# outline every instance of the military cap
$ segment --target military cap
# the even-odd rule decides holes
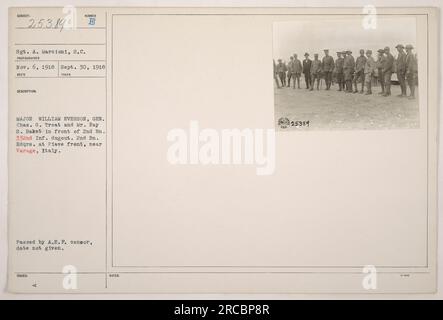
[[[369,50],[366,50],[367,55],[368,53],[372,54],[372,50],[368,49]]]
[[[396,48],[400,48],[404,49],[404,46],[402,44],[398,44],[396,47]]]
[[[352,51],[350,50],[346,50],[346,53],[352,53]]]
[[[360,51],[358,52],[362,53],[363,52],[364,53],[365,52],[364,49],[360,49]]]
[[[384,53],[384,49],[378,49],[379,54],[380,53]]]
[[[407,46],[406,44],[406,49],[413,49],[414,47],[412,45],[408,44]]]
[[[329,51],[329,49],[325,49],[322,51]]]
[[[386,52],[386,50],[390,50],[390,49],[387,45],[384,49]]]
[[[305,56],[309,56],[309,53],[306,52],[304,55]]]
[[[315,53],[314,56],[318,56],[318,53]]]

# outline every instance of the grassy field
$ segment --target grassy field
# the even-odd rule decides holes
[[[292,130],[315,130],[344,129],[381,129],[404,128],[419,128],[418,90],[416,88],[416,100],[396,97],[400,92],[399,85],[391,85],[392,96],[386,97],[377,94],[381,91],[380,87],[372,87],[373,95],[368,95],[339,92],[337,83],[328,91],[324,90],[325,86],[319,90],[310,91],[306,90],[303,82],[302,89],[283,88],[274,90],[275,104],[275,121],[277,130],[285,131]],[[278,124],[279,118],[286,118],[292,121],[309,121],[309,126],[299,127],[289,126],[283,130]]]

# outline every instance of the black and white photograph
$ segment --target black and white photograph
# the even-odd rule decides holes
[[[392,17],[378,16],[372,21],[366,21],[364,16],[357,15],[320,19],[302,19],[294,21],[275,22],[273,28],[273,59],[275,123],[277,130],[283,131],[294,130],[322,130],[419,128],[418,55],[416,47],[416,21],[414,17]]]
[[[284,302],[294,300],[382,300],[443,299],[442,229],[443,171],[441,98],[442,88],[441,0],[407,1],[337,1],[245,3],[196,3],[164,4],[160,1],[136,0],[135,4],[72,0],[67,3],[42,0],[24,1],[7,0],[0,4],[3,24],[0,28],[0,75],[0,183],[0,300],[143,299],[157,302],[144,310],[150,319],[284,318],[300,309]]]

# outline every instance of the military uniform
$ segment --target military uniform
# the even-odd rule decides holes
[[[385,92],[385,86],[383,72],[383,67],[386,61],[386,59],[383,53],[383,50],[381,49],[379,50],[378,51],[379,55],[376,64],[376,66],[378,70],[378,78],[380,82],[381,88],[382,89],[380,93],[378,94],[384,94]]]
[[[339,91],[342,91],[344,86],[343,69],[344,59],[341,57],[340,57],[336,59],[335,64],[334,71],[336,74],[337,80],[339,87]]]
[[[418,69],[417,61],[416,57],[412,52],[411,50],[413,49],[412,45],[407,45],[406,48],[410,50],[409,51],[406,56],[405,62],[406,68],[406,79],[411,92],[410,94],[410,98],[413,99],[415,98],[415,86],[417,77]]]
[[[287,69],[287,87],[290,87],[290,83],[292,78],[293,71],[292,73],[293,67],[293,59],[292,59],[288,62]]]
[[[297,80],[297,84],[299,89],[300,89],[300,77],[303,69],[302,66],[301,61],[296,58],[294,58],[293,65],[293,75],[292,73],[293,81],[293,85],[295,89],[295,80]]]
[[[391,95],[391,79],[393,71],[394,65],[394,58],[390,52],[386,52],[386,59],[383,65],[383,69],[382,70],[384,79],[385,87],[385,96]]]
[[[367,90],[366,94],[372,94],[372,79],[374,72],[375,74],[376,67],[376,63],[373,57],[372,56],[368,56],[365,63],[364,70],[364,78],[366,85]],[[372,54],[372,51],[368,50],[367,55],[368,53]]]
[[[312,91],[315,83],[315,80],[317,80],[317,90],[319,90],[319,86],[321,71],[322,64],[320,60],[313,60],[311,66],[311,71],[310,69],[311,77],[311,86],[310,90]]]
[[[305,60],[303,60],[303,73],[305,77],[306,89],[309,89],[311,85],[311,70],[312,60],[308,59],[310,58],[305,58]]]
[[[367,58],[364,56],[358,56],[356,60],[355,74],[354,79],[354,93],[356,93],[358,92],[357,83],[360,82],[362,83],[361,93],[363,93],[364,85],[364,79],[365,75],[364,70]]]
[[[326,90],[329,90],[332,82],[332,74],[334,67],[334,61],[333,57],[328,55],[328,56],[323,57],[322,62],[322,70],[324,74],[326,86]]]
[[[282,62],[279,62],[277,66],[277,73],[281,82],[281,84],[283,87],[286,86],[286,73],[287,69],[286,65]]]
[[[405,79],[406,73],[406,55],[403,51],[399,51],[396,62],[396,67],[397,77],[400,84],[401,89],[401,93],[400,96],[406,96],[406,83]],[[397,45],[397,48],[402,48],[403,50],[403,45]]]
[[[280,87],[278,80],[277,71],[277,67],[274,59],[273,64],[273,75],[277,88],[281,88]]]
[[[355,66],[355,62],[354,57],[350,54],[348,54],[344,59],[344,63],[343,67],[344,73],[344,78],[346,86],[346,92],[352,92],[352,82]]]

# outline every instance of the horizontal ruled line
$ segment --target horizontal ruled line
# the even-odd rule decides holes
[[[60,79],[77,78],[106,78],[106,76],[55,76],[49,77],[39,76],[35,76],[17,77],[17,76],[14,78],[18,79],[35,78],[45,78]]]
[[[14,45],[18,46],[33,45],[106,45],[103,43],[15,43]]]

